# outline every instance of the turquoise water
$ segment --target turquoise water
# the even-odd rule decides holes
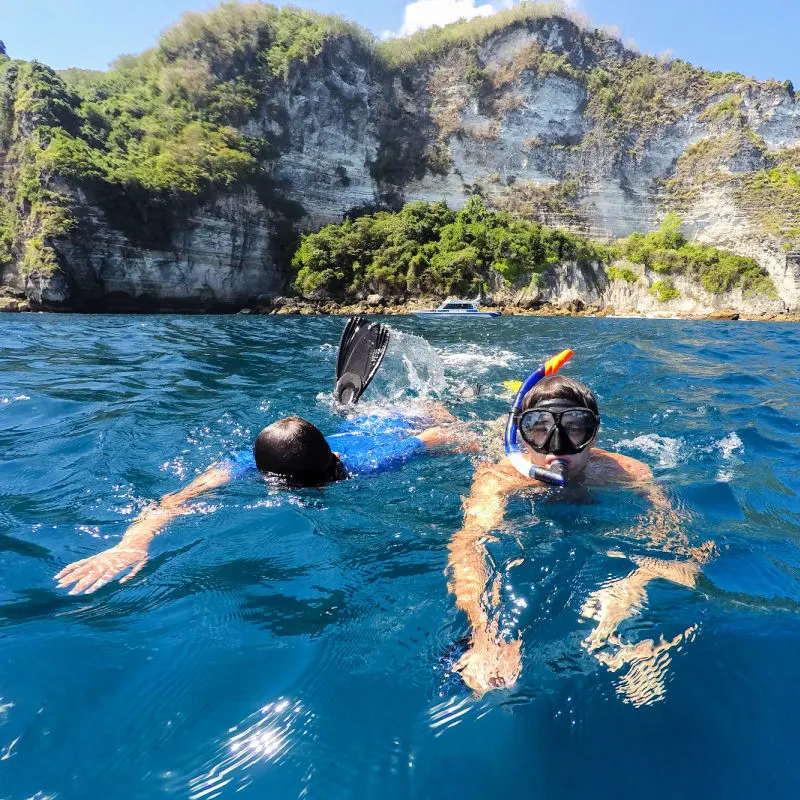
[[[492,419],[508,406],[498,386],[568,345],[577,351],[567,371],[597,389],[603,420],[600,445],[647,461],[679,512],[690,544],[714,540],[718,552],[695,589],[655,580],[645,605],[619,629],[626,643],[681,639],[672,649],[612,671],[580,645],[594,624],[580,616],[587,597],[635,568],[632,561],[607,554],[660,555],[631,529],[647,509],[640,499],[619,491],[595,489],[510,502],[507,532],[489,546],[502,601],[501,624],[523,635],[523,672],[515,688],[474,700],[450,673],[454,647],[467,628],[446,587],[447,542],[459,524],[475,457],[461,453],[421,457],[396,472],[346,481],[323,489],[280,494],[253,476],[204,497],[152,544],[152,560],[132,583],[112,583],[90,597],[70,597],[51,580],[64,565],[114,544],[138,510],[251,440],[263,424],[294,411],[330,431],[337,423],[328,396],[342,318],[4,316],[1,320],[0,448],[0,797],[6,800],[57,798],[251,797],[370,798],[795,797],[800,789],[795,748],[800,696],[795,678],[800,651],[800,456],[800,327],[749,323],[523,318],[454,324],[391,318],[395,331],[424,336],[434,349],[409,336],[397,336],[370,397],[376,403],[408,398],[405,385],[452,402],[466,384],[481,382],[489,389],[476,399],[452,404],[462,420]]]

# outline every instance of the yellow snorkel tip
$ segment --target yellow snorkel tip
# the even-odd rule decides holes
[[[553,375],[572,357],[573,353],[572,349],[567,349],[550,359],[545,364],[545,377]]]

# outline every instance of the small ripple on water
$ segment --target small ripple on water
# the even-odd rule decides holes
[[[447,730],[463,722],[465,717],[471,713],[477,713],[477,704],[474,698],[470,696],[450,697],[443,702],[434,706],[428,713],[428,725],[435,732],[434,736],[439,737]]]
[[[21,739],[21,735],[15,738],[8,744],[4,746],[0,746],[0,762],[8,760],[16,755],[15,748]]]
[[[676,467],[681,457],[681,452],[684,447],[684,441],[679,438],[666,437],[653,433],[649,433],[630,439],[624,439],[617,442],[615,446],[621,449],[638,451],[657,458],[659,467],[669,469]]]

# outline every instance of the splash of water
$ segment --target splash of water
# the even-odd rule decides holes
[[[679,461],[679,455],[683,446],[683,440],[665,437],[652,433],[638,436],[633,439],[620,440],[617,444],[617,448],[636,450],[658,458],[658,467],[668,469],[676,467]]]
[[[440,396],[445,387],[444,365],[437,351],[424,339],[416,335],[404,333],[391,329],[390,344],[383,364],[373,383],[373,392],[390,401],[397,401],[407,397],[436,398]]]
[[[414,400],[439,399],[445,390],[444,364],[436,350],[424,339],[418,336],[401,332],[390,328],[390,342],[382,364],[379,370],[359,404],[359,408],[368,409],[373,405],[380,407],[387,404],[400,405],[405,401]],[[327,391],[316,396],[319,401],[334,403],[332,395]]]

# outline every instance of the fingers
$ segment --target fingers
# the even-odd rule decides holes
[[[105,577],[100,578],[86,589],[84,593],[88,595],[96,591],[100,588],[108,583],[112,578],[108,576],[103,576]],[[69,594],[76,594],[80,593],[77,586]]]
[[[67,576],[78,568],[85,564],[89,560],[88,558],[73,562],[65,567],[53,577],[56,580],[61,580],[67,578]]]
[[[127,575],[120,579],[120,583],[124,583],[130,580],[139,573],[147,561],[148,559],[144,558],[132,567],[131,571]]]
[[[593,594],[586,599],[581,609],[581,616],[588,619],[597,619],[601,609],[601,603],[599,598]]]
[[[59,581],[58,588],[63,588],[79,581],[86,575],[93,571],[91,564],[87,563],[88,559],[87,560],[73,564],[60,572],[55,578]]]
[[[499,643],[490,650],[477,651],[473,648],[464,653],[453,668],[459,673],[467,686],[480,696],[493,689],[512,687],[517,681],[521,667],[520,657],[521,639],[516,639],[510,642]]]
[[[70,596],[83,593],[90,594],[112,579],[120,570],[114,567],[106,568],[102,568],[90,570],[81,576],[75,585],[69,592]]]
[[[55,578],[58,582],[58,589],[73,585],[68,594],[72,595],[93,593],[130,567],[131,571],[120,582],[125,582],[135,576],[142,568],[147,560],[147,556],[140,553],[133,557],[129,553],[123,554],[113,554],[109,552],[70,564],[57,574]]]

